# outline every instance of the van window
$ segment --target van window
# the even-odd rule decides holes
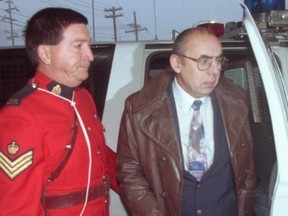
[[[149,56],[148,56],[146,64],[145,81],[145,82],[152,78],[156,76],[164,69],[170,66],[169,59],[170,53],[172,52],[168,51],[156,51],[158,52],[154,52]]]
[[[94,60],[91,64],[89,71],[89,78],[81,84],[83,85],[82,86],[86,88],[91,94],[96,104],[98,114],[101,120],[103,114],[106,97],[108,86],[110,75],[113,59],[115,47],[114,43],[113,45],[97,45],[91,47],[94,55]]]

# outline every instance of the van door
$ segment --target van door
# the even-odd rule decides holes
[[[246,6],[242,4],[244,12],[243,22],[247,31],[260,71],[259,71],[264,88],[272,124],[273,136],[275,147],[277,160],[275,161],[269,181],[269,185],[270,187],[268,197],[268,201],[271,200],[271,206],[270,213],[264,215],[276,216],[283,215],[288,205],[288,174],[287,170],[288,164],[288,159],[287,155],[288,151],[288,119],[287,112],[288,114],[287,95],[287,88],[284,83],[286,82],[283,75],[285,71],[281,71],[275,54],[272,47],[267,44],[269,43],[264,43],[263,39],[249,11]],[[287,48],[284,49],[284,53],[287,53]],[[282,63],[286,64],[287,59]],[[266,158],[262,158],[263,162]],[[261,152],[261,149],[257,150]],[[278,61],[282,59],[278,59]]]

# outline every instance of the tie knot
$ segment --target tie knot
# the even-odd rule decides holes
[[[195,111],[199,110],[202,103],[201,100],[195,100],[192,105],[193,110]]]

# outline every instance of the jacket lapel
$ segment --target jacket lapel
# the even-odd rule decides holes
[[[245,105],[245,102],[242,97],[239,97],[235,91],[229,91],[229,85],[226,81],[225,84],[225,89],[223,88],[223,84],[219,83],[219,87],[215,91],[216,98],[217,98],[220,109],[221,114],[223,121],[224,126],[228,144],[231,153],[235,152],[237,148],[236,144],[238,139],[239,139],[239,132],[243,126],[244,122],[245,122],[248,111]]]
[[[154,95],[152,102],[147,101],[146,106],[143,106],[143,108],[139,113],[140,127],[144,134],[145,134],[152,140],[170,156],[174,159],[176,163],[179,163],[179,166],[182,165],[181,146],[180,141],[179,130],[176,111],[173,97],[171,83],[172,85],[173,75],[171,74],[167,73],[159,79],[154,83],[158,85],[153,92],[153,87],[150,93]]]

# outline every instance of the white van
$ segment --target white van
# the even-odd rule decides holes
[[[245,89],[250,102],[251,125],[253,134],[258,185],[254,203],[255,215],[259,216],[272,215],[277,216],[286,215],[285,209],[288,204],[288,154],[288,115],[287,97],[288,79],[288,42],[288,36],[285,24],[281,22],[281,17],[288,16],[288,11],[273,11],[267,14],[268,18],[265,22],[259,21],[257,26],[262,26],[261,34],[266,43],[262,41],[260,33],[252,19],[249,11],[245,10],[245,15],[243,19],[244,27],[222,37],[223,52],[229,59],[229,66],[223,74]],[[115,48],[114,56],[103,115],[103,122],[106,128],[108,144],[116,150],[116,146],[120,119],[125,99],[128,95],[142,87],[144,83],[169,65],[169,56],[172,46],[172,42],[152,43],[141,42],[126,44],[118,43]],[[269,19],[270,24],[266,23]]]
[[[245,89],[250,102],[250,115],[255,152],[257,181],[258,185],[255,197],[255,215],[260,216],[270,215],[275,216],[288,215],[285,211],[288,206],[288,97],[287,91],[288,87],[288,19],[287,21],[288,11],[273,11],[267,14],[266,20],[257,23],[261,30],[261,35],[251,17],[249,11],[245,10],[243,22],[245,26],[225,35],[221,39],[224,54],[229,60],[229,66],[223,74]],[[83,84],[91,93],[97,105],[98,111],[106,130],[107,144],[116,152],[119,124],[126,97],[141,88],[146,82],[165,68],[169,66],[169,57],[172,46],[172,41],[105,43],[91,45],[95,58],[91,66],[89,79]],[[22,87],[33,74],[34,70],[28,61],[23,47],[0,49],[0,108],[13,93]],[[111,205],[110,212],[112,216],[123,216],[127,215],[118,195],[111,191]]]

